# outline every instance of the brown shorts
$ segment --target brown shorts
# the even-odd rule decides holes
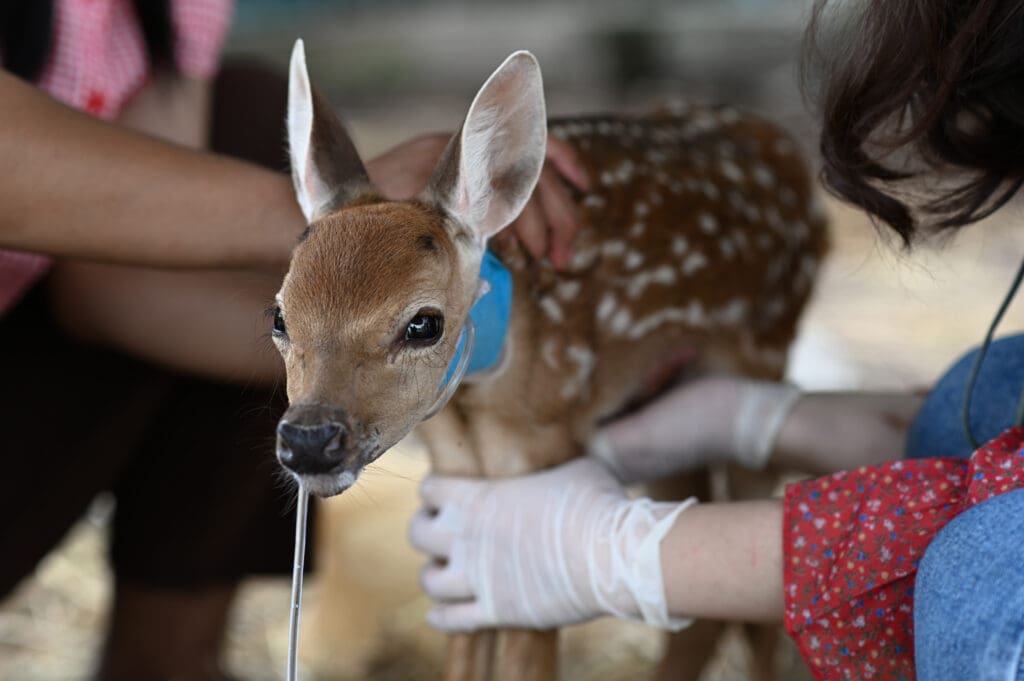
[[[82,345],[66,337],[51,323],[42,284],[0,322],[0,542],[0,597],[7,594],[65,534],[99,492],[111,491],[116,499],[111,552],[117,579],[153,587],[195,587],[235,580],[246,574],[290,572],[294,531],[294,486],[284,480],[274,456],[275,422],[285,406],[283,395],[179,375],[104,349]],[[221,151],[283,169],[281,134],[286,90],[284,80],[262,70],[226,69],[215,95],[213,146]]]

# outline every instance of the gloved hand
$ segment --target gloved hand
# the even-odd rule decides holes
[[[678,503],[657,503],[647,499],[628,500],[621,484],[597,461],[585,457],[544,472],[509,479],[490,481],[431,476],[420,487],[425,507],[411,521],[410,540],[417,549],[447,563],[431,561],[420,574],[425,593],[440,603],[427,615],[430,624],[445,631],[458,632],[501,626],[547,629],[584,621],[606,614],[642,620],[656,626],[676,630],[690,622],[668,617],[660,559],[661,542],[678,517],[694,500]]]
[[[595,435],[589,446],[590,453],[603,461],[620,480],[627,483],[649,481],[715,463],[737,463],[752,469],[761,469],[766,465],[779,431],[800,395],[799,390],[791,384],[759,381],[721,376],[712,376],[682,383],[639,411],[609,424]]]

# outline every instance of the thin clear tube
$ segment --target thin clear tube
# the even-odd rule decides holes
[[[288,651],[286,681],[297,681],[298,677],[297,666],[299,629],[306,540],[306,530],[309,498],[309,494],[306,488],[300,484],[297,496],[295,547],[289,628]]]

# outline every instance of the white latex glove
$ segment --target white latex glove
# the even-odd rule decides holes
[[[668,617],[660,559],[661,542],[681,512],[695,501],[659,504],[649,499],[628,500],[621,484],[597,461],[585,457],[544,472],[508,479],[491,481],[432,476],[422,482],[421,493],[425,506],[413,519],[409,536],[415,548],[438,559],[423,568],[420,579],[425,592],[439,603],[428,615],[428,622],[440,629],[452,632],[498,627],[551,628],[580,622],[607,614],[644,621],[674,631],[689,624],[689,620]]]
[[[649,481],[715,463],[737,463],[752,469],[761,469],[766,465],[779,431],[800,395],[799,390],[790,384],[715,376],[682,383],[640,410],[611,423],[596,433],[590,444],[590,453],[604,462],[625,483]]]

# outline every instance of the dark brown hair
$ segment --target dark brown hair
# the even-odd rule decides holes
[[[834,194],[865,209],[876,218],[891,226],[908,246],[917,235],[964,226],[990,215],[1014,195],[1024,180],[1024,4],[1018,0],[864,0],[860,2],[817,1],[805,41],[804,72],[805,91],[819,90],[822,121],[823,182]]]
[[[41,74],[50,51],[53,30],[54,10],[54,0],[0,0],[0,55],[3,59],[3,68],[27,81],[35,81]],[[169,4],[169,0],[134,0],[133,4],[145,42],[148,57],[153,70],[174,69],[173,57],[174,37]]]

